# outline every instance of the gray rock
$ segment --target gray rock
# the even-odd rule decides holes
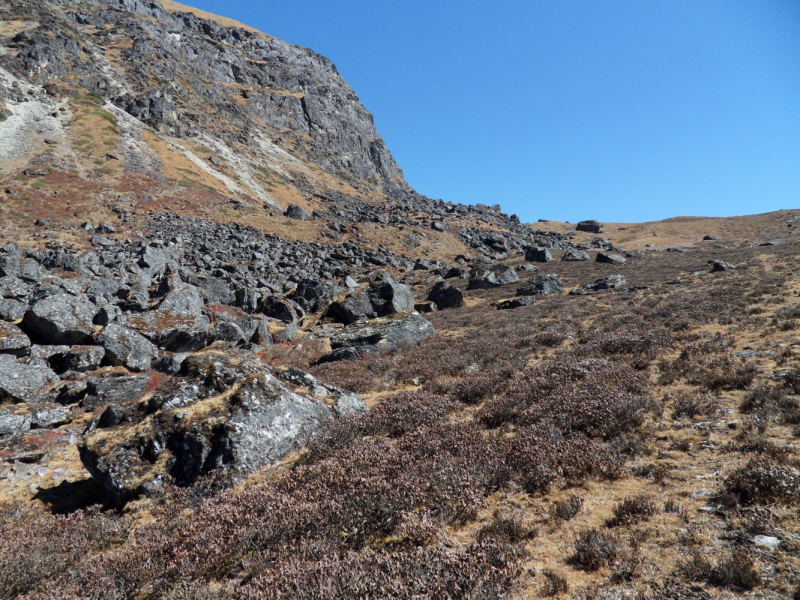
[[[23,323],[35,340],[53,344],[84,344],[91,343],[94,332],[93,320],[98,308],[82,296],[75,296],[67,294],[58,294],[36,302],[24,315]]]
[[[551,252],[548,249],[531,247],[526,250],[525,260],[529,262],[551,262],[553,259]]]
[[[170,292],[166,295],[158,306],[158,310],[162,311],[199,316],[202,314],[204,303],[203,297],[199,289],[189,284],[184,287]]]
[[[81,403],[84,408],[92,409],[107,403],[121,403],[139,398],[143,396],[150,380],[148,376],[139,374],[132,375],[120,370],[113,370],[89,375],[86,379],[86,394]]]
[[[492,270],[476,270],[471,273],[469,278],[468,289],[472,290],[477,289],[492,289],[500,286],[500,284],[496,275]]]
[[[370,287],[368,294],[372,305],[376,314],[380,317],[393,315],[414,310],[414,297],[409,287],[403,284],[397,283],[390,279]]]
[[[775,552],[781,543],[781,542],[778,538],[771,536],[762,535],[758,535],[753,537],[750,541],[756,546],[767,549],[771,552]]]
[[[288,323],[297,323],[304,315],[304,311],[298,304],[291,300],[286,298],[274,295],[270,295],[262,298],[258,307],[259,312],[269,317]]]
[[[186,360],[180,374],[159,388],[148,401],[145,411],[130,413],[130,422],[109,418],[111,430],[93,427],[78,443],[81,460],[92,475],[119,505],[168,483],[188,485],[205,473],[215,470],[226,470],[237,476],[245,476],[280,460],[303,447],[311,436],[325,428],[334,418],[334,412],[319,400],[294,392],[276,377],[274,371],[242,351],[207,351],[193,355]],[[221,394],[232,389],[236,390],[227,396]]]
[[[500,310],[514,309],[535,304],[535,296],[521,296],[519,297],[502,301],[497,304],[497,309]]]
[[[18,357],[25,356],[30,353],[31,343],[29,338],[15,325],[0,321],[0,354],[9,354]]]
[[[166,310],[157,310],[144,313],[123,315],[117,319],[117,323],[142,335],[159,348],[173,352],[182,352],[199,350],[207,344],[209,320],[205,315],[197,315]]]
[[[143,336],[116,323],[112,323],[103,328],[97,338],[97,342],[104,349],[105,357],[113,366],[123,366],[132,371],[145,371],[151,368],[157,356],[157,348]]]
[[[617,264],[622,264],[626,262],[626,259],[622,256],[618,254],[606,253],[598,253],[596,258],[596,262],[600,263]]]
[[[500,286],[513,284],[519,281],[519,277],[515,269],[509,267],[499,274],[497,278],[498,282]]]
[[[16,300],[10,299],[0,298],[0,319],[7,321],[16,321],[22,318],[29,308],[27,304]]]
[[[587,253],[577,249],[568,249],[564,254],[561,260],[566,261],[585,261],[590,259],[590,257]]]
[[[716,259],[708,262],[712,265],[711,272],[724,272],[734,270],[736,269],[736,266],[732,264],[722,260]]]
[[[293,205],[289,205],[286,211],[286,216],[293,219],[300,220],[309,220],[312,218],[312,214],[307,210],[297,205],[291,204]]]
[[[154,370],[170,375],[173,375],[179,372],[183,362],[192,354],[190,353],[175,353],[164,351],[156,360],[153,365]]]
[[[41,401],[52,386],[61,380],[57,374],[49,368],[32,360],[18,359],[8,354],[0,354],[0,400],[10,400],[14,402],[34,402]]]
[[[455,308],[463,307],[464,302],[463,292],[458,288],[446,282],[442,281],[435,285],[429,293],[427,299],[435,303],[438,309]]]
[[[373,307],[369,294],[366,292],[360,292],[348,296],[342,300],[334,301],[330,306],[326,315],[338,322],[346,324],[351,324],[363,319],[376,317],[377,315]]]
[[[601,228],[601,224],[596,220],[585,220],[579,222],[576,226],[576,230],[579,231],[597,234],[600,233]]]
[[[79,346],[72,346],[65,358],[64,367],[67,370],[81,372],[96,370],[100,365],[106,353],[103,347],[97,346],[91,346],[81,345]]]
[[[516,293],[519,296],[547,295],[565,290],[557,274],[537,274],[517,288]]]
[[[415,346],[422,340],[433,336],[435,332],[432,324],[416,312],[404,318],[392,318],[372,321],[364,325],[358,324],[348,326],[339,331],[330,338],[332,352],[328,360],[354,359],[365,354]]]

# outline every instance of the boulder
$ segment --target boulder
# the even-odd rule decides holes
[[[574,289],[570,291],[570,295],[585,295],[595,293],[602,290],[618,289],[626,284],[626,279],[623,275],[615,274],[604,277],[597,280]]]
[[[468,285],[468,290],[481,289],[492,289],[498,287],[500,284],[497,277],[493,271],[482,269],[471,272]]]
[[[143,397],[151,379],[147,375],[139,374],[131,374],[121,369],[101,371],[90,375],[85,380],[86,385],[85,394],[80,404],[89,411],[107,403],[119,403],[137,399]]]
[[[187,358],[178,375],[157,389],[140,410],[128,411],[128,421],[116,414],[104,419],[102,429],[99,416],[78,444],[81,460],[92,476],[120,506],[140,495],[152,492],[165,484],[190,485],[200,476],[213,470],[227,471],[236,477],[246,476],[301,449],[314,434],[323,430],[335,417],[335,413],[323,402],[311,396],[295,392],[276,376],[276,372],[243,351],[230,350],[224,351],[207,350]]]
[[[216,341],[227,342],[237,345],[244,344],[248,342],[250,338],[245,333],[237,324],[229,321],[217,321],[209,328],[208,342],[209,344]]]
[[[414,310],[414,297],[409,287],[403,284],[397,283],[387,277],[385,281],[376,284],[370,287],[368,294],[372,305],[378,317],[393,315]]]
[[[157,348],[143,336],[116,323],[112,323],[103,328],[97,338],[97,342],[104,349],[105,357],[113,366],[123,366],[132,371],[145,371],[151,368],[157,356]]]
[[[519,277],[515,269],[509,267],[497,276],[497,280],[500,286],[509,285],[515,283],[519,281]]]
[[[61,379],[49,367],[43,359],[27,358],[18,359],[14,356],[9,354],[0,354],[0,401],[7,400],[14,402],[34,402],[41,401],[50,388]]]
[[[200,289],[209,304],[233,305],[236,299],[236,296],[230,285],[223,280],[212,276],[205,277],[189,277],[188,282]]]
[[[15,325],[0,321],[0,354],[9,354],[18,357],[25,356],[30,353],[31,343],[29,338]]]
[[[563,254],[561,261],[585,261],[590,259],[590,257],[587,253],[577,249],[569,249]]]
[[[258,311],[267,316],[288,323],[296,323],[306,315],[303,310],[298,304],[291,300],[277,295],[269,295],[262,298],[259,303]]]
[[[529,262],[551,262],[553,259],[551,252],[548,249],[531,247],[526,250],[525,256],[525,260]]]
[[[596,259],[596,263],[618,264],[622,264],[626,262],[626,258],[618,254],[608,253],[598,253]]]
[[[438,309],[453,308],[458,308],[464,306],[464,296],[462,291],[458,288],[444,281],[441,281],[435,285],[429,293],[427,299],[435,303]]]
[[[83,296],[76,296],[61,293],[51,296],[36,302],[25,314],[23,320],[24,325],[35,340],[51,344],[91,344],[94,331],[93,320],[98,308]]]
[[[333,302],[336,291],[336,287],[329,283],[311,280],[305,280],[300,282],[292,295],[292,299],[300,305],[305,311],[310,312],[324,311]]]
[[[416,346],[422,340],[433,336],[435,332],[432,324],[416,312],[406,317],[374,320],[366,324],[356,324],[343,328],[330,338],[330,342],[332,350],[331,355],[325,359],[331,361],[346,359],[354,359],[366,354]]]
[[[158,307],[158,310],[200,316],[202,312],[204,304],[204,300],[200,290],[193,286],[187,285],[184,287],[170,292],[163,298]]]
[[[330,306],[327,312],[327,316],[338,322],[346,324],[351,324],[363,319],[375,318],[377,315],[373,307],[369,294],[366,292],[360,292],[349,295],[341,300],[334,301]]]
[[[736,266],[723,260],[716,259],[708,262],[711,264],[711,272],[724,272],[734,270],[736,269]]]
[[[564,288],[557,274],[537,274],[517,288],[516,292],[517,296],[525,296],[546,295],[563,291]]]
[[[600,233],[601,228],[601,224],[596,220],[586,220],[578,222],[576,226],[576,230],[595,234]]]
[[[535,296],[519,296],[519,297],[506,300],[502,301],[497,304],[497,309],[500,310],[514,309],[535,304]]]
[[[100,365],[105,355],[105,351],[103,347],[97,346],[80,345],[71,347],[65,358],[64,367],[67,370],[81,372],[96,370]]]
[[[175,312],[168,310],[157,310],[143,313],[132,313],[122,315],[117,319],[117,323],[140,334],[161,349],[176,352],[195,351],[204,347],[207,343],[209,320],[207,316]]]
[[[11,299],[0,298],[0,320],[9,321],[16,321],[22,318],[29,308],[26,303]]]
[[[291,204],[293,205],[289,205],[285,213],[287,217],[298,220],[310,220],[312,216],[311,212],[297,205]]]

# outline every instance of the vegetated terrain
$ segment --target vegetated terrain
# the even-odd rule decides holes
[[[721,219],[680,217],[652,223],[524,223],[495,205],[466,205],[423,197],[409,187],[358,98],[328,59],[229,20],[174,3],[131,0],[6,0],[0,11],[0,599],[466,599],[562,597],[591,599],[800,598],[800,526],[800,276],[794,211]]]
[[[361,393],[374,406],[366,415],[343,419],[284,464],[231,488],[223,477],[209,477],[189,488],[167,488],[120,511],[103,504],[100,494],[86,494],[81,508],[48,505],[47,499],[8,501],[0,514],[0,592],[3,598],[530,598],[542,597],[633,598],[798,597],[800,466],[795,446],[800,427],[797,362],[800,309],[796,243],[724,251],[737,270],[710,274],[704,263],[721,250],[652,254],[617,267],[590,263],[551,263],[567,284],[595,279],[600,270],[620,272],[639,290],[583,296],[554,295],[514,310],[497,310],[493,303],[509,295],[508,288],[467,292],[467,306],[429,314],[438,334],[415,348],[315,366],[301,363],[321,380]],[[778,539],[778,547],[771,551],[758,536]]]

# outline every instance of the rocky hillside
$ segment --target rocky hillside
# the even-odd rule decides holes
[[[128,0],[5,0],[0,9],[0,599],[449,598],[798,598],[800,467],[793,438],[800,436],[796,216],[790,211],[730,219],[675,218],[653,224],[523,222],[494,205],[429,199],[411,189],[354,92],[327,59],[237,23],[171,2]]]

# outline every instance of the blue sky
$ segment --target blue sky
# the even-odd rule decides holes
[[[450,0],[255,2],[244,0],[193,0],[193,6],[245,22],[268,33],[328,56],[374,115],[377,126],[412,187],[429,196],[462,203],[496,203],[528,222],[541,218],[561,220],[646,221],[681,215],[728,216],[800,207],[800,0],[540,0],[483,2]]]

